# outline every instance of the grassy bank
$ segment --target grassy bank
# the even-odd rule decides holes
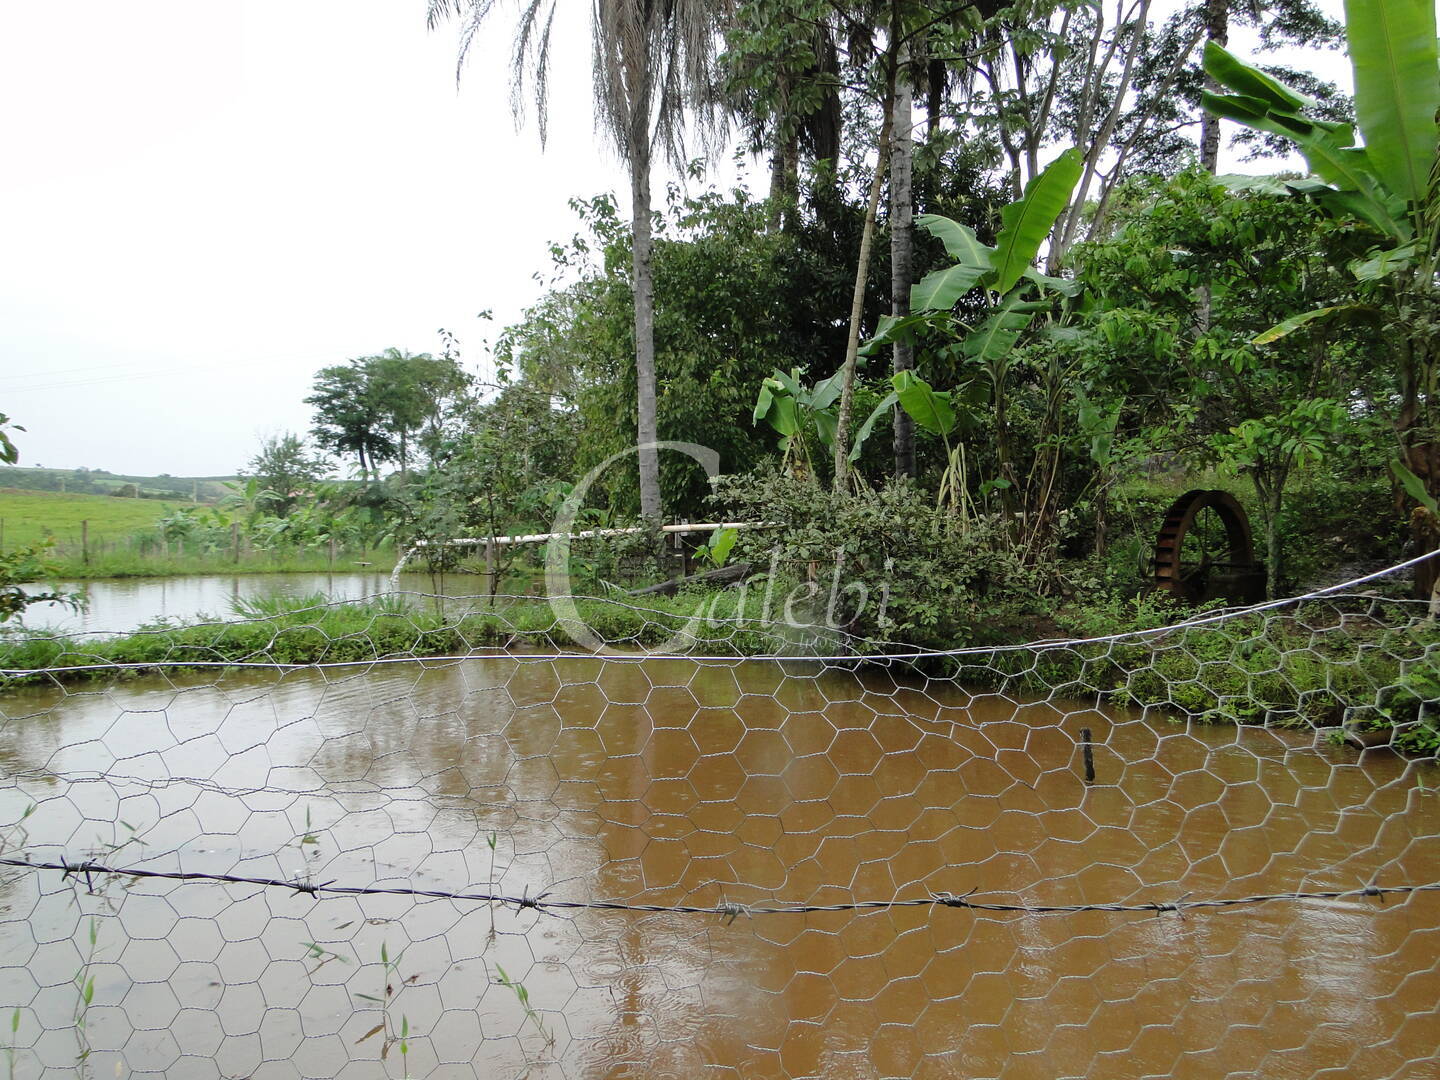
[[[1346,616],[1318,609],[1301,619],[1290,615],[1252,616],[1120,642],[1011,648],[990,644],[962,657],[926,657],[915,666],[965,685],[1021,695],[1093,700],[1160,709],[1208,722],[1253,723],[1392,731],[1395,746],[1410,752],[1435,755],[1440,748],[1440,629],[1380,615]],[[84,641],[35,635],[0,638],[0,667],[22,672],[0,679],[0,684],[113,675],[77,670],[88,664],[171,665],[255,662],[301,664],[452,655],[500,647],[575,652],[577,647],[547,602],[522,598],[469,614],[406,608],[399,600],[285,612],[261,620],[149,630],[122,637]],[[646,602],[579,600],[576,612],[597,638],[619,649],[678,647],[701,655],[844,654],[848,648],[837,637],[757,622],[758,598],[751,597],[743,621],[735,622],[737,594],[692,592],[675,598],[646,598]]]
[[[543,600],[498,600],[492,609],[457,615],[398,599],[310,608],[252,620],[147,629],[118,637],[85,639],[34,633],[0,636],[0,668],[25,671],[46,669],[49,677],[89,677],[78,668],[93,664],[168,665],[255,662],[302,664],[465,654],[478,649],[521,647],[574,651],[576,647],[553,610]],[[577,601],[578,616],[604,641],[620,649],[659,646],[689,622],[694,609],[690,599],[661,599],[646,608],[602,600]],[[700,652],[733,655],[757,654],[775,648],[775,636],[758,627],[738,633],[729,623],[699,625]],[[23,674],[9,676],[9,683],[31,681],[35,677]]]

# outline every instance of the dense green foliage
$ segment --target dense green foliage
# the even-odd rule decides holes
[[[1111,27],[1089,6],[1058,2],[940,6],[909,0],[880,5],[753,0],[726,8],[709,41],[725,43],[704,93],[723,85],[750,144],[773,155],[769,197],[705,190],[701,168],[653,214],[636,98],[605,119],[636,179],[630,216],[610,194],[575,200],[579,233],[554,247],[550,287],[495,343],[497,385],[476,385],[448,334],[439,357],[394,349],[320,370],[311,397],[315,446],[356,464],[360,480],[338,483],[298,436],[270,438],[220,505],[168,513],[149,537],[210,554],[296,556],[421,541],[432,573],[480,569],[484,538],[546,531],[582,489],[576,528],[634,525],[647,500],[642,436],[652,404],[656,439],[705,447],[720,476],[673,448],[660,454],[659,493],[665,519],[742,520],[758,527],[689,545],[701,562],[745,569],[731,589],[679,595],[655,617],[599,600],[589,612],[616,641],[661,641],[699,604],[742,620],[710,641],[731,648],[776,619],[829,639],[944,648],[1163,623],[1177,612],[1152,594],[1155,535],[1169,503],[1190,488],[1224,489],[1249,507],[1271,596],[1440,545],[1436,369],[1436,108],[1440,95],[1432,18],[1408,0],[1382,0],[1399,21],[1351,20],[1359,150],[1346,99],[1313,75],[1250,67],[1218,47],[1209,5],[1190,4],[1161,19],[1143,5]],[[1369,704],[1378,722],[1415,721],[1433,688],[1431,640],[1390,625],[1367,628],[1366,655],[1339,674],[1281,640],[1250,641],[1242,624],[1127,676],[1123,651],[1045,657],[1129,701],[1171,701],[1197,715],[1325,722],[1335,709]],[[95,647],[143,660],[152,645],[227,661],[264,649],[309,660],[457,650],[506,638],[505,621],[481,612],[457,626],[397,612],[329,612],[322,630],[287,612],[270,629],[180,630]],[[1191,142],[1202,105],[1248,127],[1250,150],[1304,153],[1313,177],[1215,177],[1210,147]],[[568,569],[575,592],[654,582],[660,553],[654,532],[575,546]],[[1235,11],[1269,45],[1332,43],[1340,30],[1302,0]],[[543,571],[538,548],[492,545],[490,588],[529,589]],[[431,17],[483,19],[489,6],[436,2]],[[1192,564],[1197,593],[1223,555],[1205,549]],[[555,629],[525,606],[519,638]],[[678,113],[655,138],[673,150]]]
[[[324,368],[316,375],[313,393],[304,400],[315,409],[314,435],[319,446],[343,457],[354,453],[361,476],[376,474],[383,463],[396,462],[405,474],[416,449],[429,458],[446,437],[449,424],[467,402],[470,379],[449,353],[437,358],[428,354],[413,355],[393,347],[378,355],[353,360],[346,364]]]
[[[1355,83],[1355,127],[1319,115],[1314,102],[1278,83],[1214,44],[1206,48],[1206,72],[1228,94],[1206,94],[1206,108],[1251,128],[1294,141],[1314,175],[1286,185],[1291,193],[1313,200],[1333,218],[1356,231],[1363,254],[1348,263],[1351,289],[1335,303],[1296,312],[1263,336],[1274,341],[1314,323],[1361,319],[1385,343],[1394,390],[1390,404],[1399,452],[1391,467],[1416,506],[1412,519],[1413,542],[1421,552],[1440,548],[1440,353],[1435,344],[1435,328],[1440,307],[1440,141],[1440,86],[1435,5],[1427,0],[1384,0],[1380,4],[1347,0],[1347,36]],[[1429,560],[1417,573],[1418,593],[1440,596],[1440,561]],[[1356,126],[1365,146],[1356,148]]]
[[[805,366],[843,349],[844,333],[831,314],[848,291],[844,246],[818,228],[789,233],[765,228],[767,208],[739,192],[727,200],[712,192],[693,199],[673,195],[668,212],[657,224],[654,247],[659,438],[698,442],[719,453],[722,471],[740,473],[765,456],[774,442],[750,420],[757,385],[775,367]],[[628,236],[610,198],[575,204],[590,232],[556,251],[556,261],[580,276],[578,282],[554,293],[500,339],[500,353],[522,384],[553,395],[559,405],[570,408],[581,433],[574,455],[554,477],[569,481],[634,445],[633,406],[635,387],[629,325],[631,309]],[[680,455],[668,454],[661,459],[662,489],[671,517],[697,517],[708,492],[699,466]],[[595,485],[608,511],[627,514],[639,506],[633,461],[616,464]]]

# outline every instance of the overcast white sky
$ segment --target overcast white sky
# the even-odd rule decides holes
[[[230,474],[249,459],[262,432],[308,429],[309,411],[302,400],[318,367],[394,347],[434,352],[442,325],[460,335],[472,371],[486,362],[481,342],[540,295],[532,274],[548,268],[547,245],[576,231],[567,200],[613,189],[628,199],[623,169],[593,128],[589,102],[588,5],[574,5],[557,47],[548,146],[542,155],[533,126],[517,132],[508,105],[504,20],[474,56],[456,93],[454,28],[426,32],[423,0],[241,0],[233,2],[77,0],[54,5],[0,0],[0,411],[29,430],[18,439],[24,464],[182,475]],[[494,328],[475,319],[487,307],[497,314]]]
[[[496,49],[477,52],[457,94],[454,30],[426,33],[423,0],[268,0],[223,4],[162,0],[122,4],[81,0],[73,4],[0,4],[0,148],[0,409],[29,429],[19,440],[23,463],[182,475],[232,473],[254,450],[258,431],[309,427],[305,396],[316,368],[391,347],[435,351],[441,325],[459,333],[472,365],[481,359],[481,308],[511,319],[539,293],[531,273],[547,268],[547,242],[575,231],[567,199],[626,186],[620,165],[593,134],[589,102],[588,21],[561,43],[547,151],[542,156],[533,127],[517,133],[508,107],[503,24],[497,22]]]

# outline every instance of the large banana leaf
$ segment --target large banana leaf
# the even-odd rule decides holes
[[[1222,174],[1215,177],[1215,182],[1231,192],[1243,194],[1256,194],[1283,197],[1290,195],[1293,189],[1291,185],[1275,176],[1267,175],[1257,176],[1245,174]]]
[[[1050,276],[1032,268],[1027,268],[1022,275],[1025,279],[1039,285],[1042,289],[1046,289],[1071,298],[1078,296],[1082,288],[1082,284],[1075,280]]]
[[[951,405],[948,393],[934,391],[927,382],[910,371],[906,370],[897,373],[891,378],[899,404],[920,427],[937,434],[946,435],[955,428],[956,415]]]
[[[808,405],[810,409],[818,412],[829,408],[840,396],[843,386],[843,369],[826,379],[816,384],[810,392]]]
[[[1213,43],[1206,46],[1205,70],[1222,85],[1239,93],[1228,95],[1202,93],[1202,105],[1210,113],[1296,141],[1314,174],[1344,193],[1345,208],[1398,240],[1408,239],[1409,227],[1403,215],[1397,216],[1386,194],[1375,181],[1376,172],[1366,150],[1354,147],[1353,131],[1345,124],[1312,120],[1299,114],[1290,104],[1276,104],[1281,91],[1298,101],[1302,98]],[[1258,84],[1267,88],[1264,96],[1246,91],[1256,90]]]
[[[1000,293],[1007,293],[1030,266],[1057,219],[1066,208],[1083,167],[1083,157],[1078,147],[1066,151],[1029,182],[1021,199],[1006,206],[1002,212],[1002,225],[993,257],[995,276],[989,287]]]
[[[990,363],[1008,353],[1029,325],[1032,315],[1039,311],[1048,310],[1050,306],[1047,302],[1020,300],[1019,289],[1005,296],[1003,303],[963,342],[963,350],[966,356],[983,363]]]
[[[874,336],[861,347],[861,355],[869,355],[883,346],[897,343],[914,344],[917,338],[916,331],[928,323],[930,316],[924,311],[903,316],[883,315],[878,320]]]
[[[921,281],[912,287],[910,301],[912,312],[948,310],[952,307],[979,282],[981,278],[989,273],[989,268],[975,265],[957,264],[928,273]]]
[[[1433,514],[1440,514],[1440,502],[1430,495],[1423,481],[1410,470],[1401,461],[1391,461],[1390,468],[1402,485],[1407,494],[1418,503],[1423,506]]]
[[[793,437],[800,428],[796,400],[776,379],[768,378],[762,384],[754,413],[753,423],[765,421],[781,436],[787,438]]]
[[[1288,318],[1253,338],[1251,343],[1258,345],[1269,344],[1314,321],[1340,316],[1349,318],[1362,317],[1371,314],[1374,310],[1367,305],[1354,303],[1348,303],[1314,309]]]
[[[811,417],[814,424],[817,436],[821,443],[828,448],[833,447],[837,426],[837,419],[835,414],[831,412],[812,412]]]
[[[1346,0],[1347,34],[1354,74],[1356,117],[1377,176],[1392,191],[1408,202],[1417,203],[1426,197],[1437,148],[1436,112],[1440,107],[1440,73],[1437,64],[1436,17],[1434,0]]]
[[[878,320],[874,336],[860,346],[858,355],[867,358],[877,354],[884,348],[897,343],[914,345],[917,340],[917,330],[923,328],[934,315],[929,312],[919,312],[903,316],[883,315]]]
[[[941,215],[925,214],[915,219],[915,224],[925,229],[942,241],[948,254],[962,264],[990,269],[995,249],[981,243],[969,227]]]
[[[1376,252],[1363,259],[1354,260],[1348,265],[1352,273],[1359,281],[1378,281],[1413,266],[1418,252],[1418,244],[1413,242],[1395,248]]]
[[[995,250],[981,243],[969,227],[939,215],[926,214],[919,217],[917,223],[943,242],[948,254],[958,261],[953,265],[930,273],[911,290],[911,311],[949,310],[992,270]]]
[[[1316,104],[1314,100],[1287,87],[1265,73],[1246,64],[1214,42],[1206,42],[1203,60],[1205,69],[1216,81],[1241,95],[1263,102],[1263,108],[1293,113]]]
[[[892,391],[882,399],[856,433],[854,444],[849,454],[849,461],[854,462],[860,457],[864,444],[872,432],[879,418],[894,408],[898,401],[898,396]]]
[[[1296,187],[1300,193],[1309,195],[1319,205],[1338,220],[1351,217],[1367,222],[1399,243],[1414,234],[1405,221],[1404,207],[1392,196],[1378,210],[1376,200],[1356,191],[1338,190],[1317,182],[1313,190],[1304,191]],[[1382,192],[1375,193],[1382,196]]]

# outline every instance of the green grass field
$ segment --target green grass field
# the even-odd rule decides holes
[[[189,504],[184,500],[127,499],[108,496],[27,491],[0,487],[0,521],[3,525],[0,544],[8,550],[52,537],[62,545],[80,544],[83,521],[89,521],[89,538],[92,545],[118,542],[136,530],[145,529],[176,507]]]
[[[185,575],[218,573],[324,572],[358,568],[388,570],[396,559],[392,544],[360,551],[338,550],[333,563],[327,550],[282,551],[246,550],[238,561],[229,550],[198,550],[178,543],[162,551],[140,542],[139,536],[174,509],[192,504],[185,500],[123,499],[109,496],[39,492],[0,488],[0,550],[10,550],[53,537],[56,547],[46,556],[57,580]],[[83,556],[81,522],[88,521],[88,560]]]

